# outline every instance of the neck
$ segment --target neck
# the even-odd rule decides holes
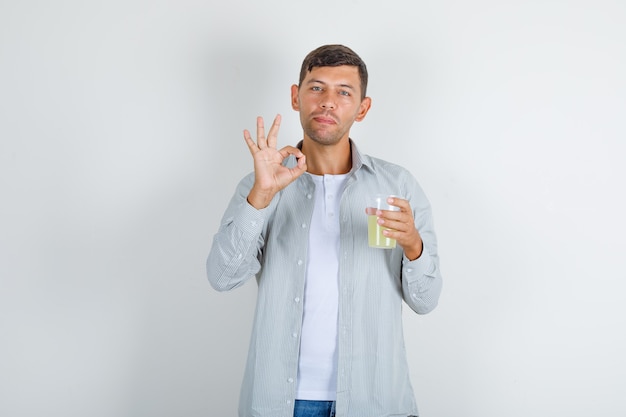
[[[352,166],[352,159],[350,142],[346,140],[333,145],[322,145],[305,138],[302,145],[302,152],[306,155],[307,165],[307,172],[316,175],[323,175],[328,174],[332,175],[345,174],[351,170]]]

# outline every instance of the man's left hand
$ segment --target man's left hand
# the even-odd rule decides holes
[[[387,237],[395,239],[400,246],[404,249],[405,255],[409,260],[414,260],[420,257],[422,253],[423,247],[421,236],[415,226],[412,210],[408,201],[395,197],[390,197],[386,200],[389,204],[400,208],[400,211],[380,210],[376,212],[378,224],[391,230],[384,229],[383,234]]]

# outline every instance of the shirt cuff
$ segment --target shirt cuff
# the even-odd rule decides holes
[[[408,283],[414,282],[418,280],[422,277],[428,274],[429,271],[432,271],[432,260],[428,251],[424,246],[420,257],[412,261],[408,259],[404,254],[403,257],[403,279],[406,279]]]
[[[257,235],[261,233],[265,220],[265,215],[267,208],[261,209],[257,209],[244,200],[240,206],[236,214],[233,219],[233,223],[244,233],[248,235]]]

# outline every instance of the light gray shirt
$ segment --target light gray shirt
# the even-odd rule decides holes
[[[403,301],[418,314],[425,314],[436,308],[442,285],[436,239],[430,205],[422,189],[409,171],[397,165],[361,154],[352,142],[353,164],[341,199],[339,216],[340,226],[337,411],[337,417],[384,417],[418,415],[417,408],[410,380],[403,335],[402,314]],[[240,181],[224,215],[207,260],[207,270],[210,284],[219,291],[235,289],[255,276],[258,285],[257,306],[241,391],[239,409],[239,417],[292,417],[295,398],[309,229],[314,203],[315,186],[309,174],[303,174],[293,183],[277,194],[267,208],[258,210],[248,204],[247,196],[254,182],[254,172]],[[381,193],[403,197],[410,202],[424,248],[421,256],[413,261],[408,261],[399,245],[394,249],[376,249],[368,247],[366,205],[367,195]],[[293,155],[284,162],[290,166],[296,165]]]

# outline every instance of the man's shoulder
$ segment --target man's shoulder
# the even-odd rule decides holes
[[[373,171],[379,173],[389,173],[393,175],[406,175],[413,176],[409,170],[403,166],[393,162],[377,157],[372,156],[367,154],[363,154],[362,157],[363,161],[363,165],[369,167]]]

